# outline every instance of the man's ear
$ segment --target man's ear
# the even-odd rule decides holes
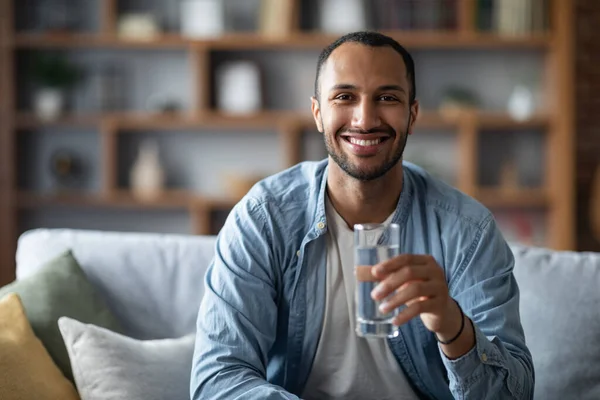
[[[324,129],[322,125],[322,120],[321,115],[320,104],[316,97],[315,96],[311,96],[311,109],[315,123],[319,132],[323,133]]]
[[[410,107],[410,115],[411,119],[410,120],[410,124],[408,128],[408,133],[410,136],[413,132],[414,125],[416,122],[418,118],[419,112],[419,104],[418,100],[414,100]]]

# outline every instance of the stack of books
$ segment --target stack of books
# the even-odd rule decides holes
[[[478,0],[477,5],[477,26],[479,30],[491,32],[504,36],[519,36],[545,32],[549,27],[549,4],[550,0]]]
[[[378,30],[420,30],[424,31],[443,30],[449,30],[456,29],[457,25],[457,2],[461,0],[372,0],[371,5],[373,24]]]

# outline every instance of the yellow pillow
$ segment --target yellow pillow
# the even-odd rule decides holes
[[[57,400],[79,400],[78,394],[72,383],[67,380],[55,364],[42,344],[35,335],[27,319],[21,300],[17,294],[11,293],[0,299],[0,400]]]

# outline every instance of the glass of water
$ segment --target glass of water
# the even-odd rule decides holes
[[[379,306],[383,301],[375,301],[371,296],[372,291],[378,283],[371,273],[372,266],[397,256],[399,252],[400,228],[398,224],[359,224],[354,226],[354,258],[356,285],[355,295],[356,307],[356,335],[363,337],[395,337],[399,334],[398,327],[392,324],[392,320],[398,314],[399,308],[388,313],[384,314],[379,311]]]

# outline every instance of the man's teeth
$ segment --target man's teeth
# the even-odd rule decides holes
[[[364,140],[353,138],[355,137],[350,137],[349,141],[353,144],[355,144],[361,146],[371,146],[379,144],[381,142],[381,138],[369,140]]]

